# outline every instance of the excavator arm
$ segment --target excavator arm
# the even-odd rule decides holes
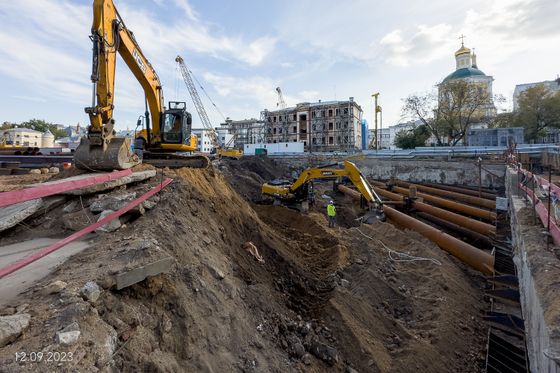
[[[303,171],[293,184],[286,184],[276,185],[269,183],[262,184],[262,193],[279,199],[285,201],[294,201],[298,198],[306,198],[305,194],[299,192],[311,181],[317,179],[335,179],[341,177],[347,177],[351,181],[370,204],[382,205],[382,201],[354,163],[345,160],[343,169],[325,168],[310,168]]]
[[[112,0],[93,0],[93,18],[91,39],[93,43],[92,73],[91,78],[93,84],[92,105],[84,109],[90,118],[87,137],[83,138],[75,154],[76,165],[81,168],[107,170],[128,168],[141,161],[132,153],[129,139],[115,137],[113,113],[115,97],[115,71],[117,54],[120,55],[143,89],[151,116],[151,129],[149,118],[146,118],[146,128],[139,135],[146,144],[145,149],[160,151],[176,151],[191,152],[196,150],[197,138],[190,133],[190,114],[186,113],[183,105],[183,109],[171,108],[165,111],[162,86],[157,74],[138,44],[132,32],[125,25]],[[183,144],[184,140],[189,140],[189,144]]]

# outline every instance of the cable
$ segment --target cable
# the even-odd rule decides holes
[[[421,257],[415,256],[405,253],[394,250],[385,245],[381,240],[371,237],[362,232],[358,227],[354,227],[350,228],[356,230],[365,237],[378,242],[388,251],[388,255],[390,260],[397,262],[405,262],[424,261],[428,261],[440,266],[443,264],[439,260],[431,258]],[[401,258],[392,257],[394,253],[396,255]]]
[[[225,123],[226,119],[222,112],[219,109],[212,99],[210,97],[204,88],[193,73],[189,68],[188,70],[191,75],[205,95],[212,104],[216,110],[220,115],[223,119]]]

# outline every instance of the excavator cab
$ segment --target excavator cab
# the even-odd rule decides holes
[[[189,144],[192,126],[192,117],[190,113],[186,111],[186,102],[181,102],[171,101],[169,104],[169,108],[164,113],[161,118],[161,140],[163,144]]]

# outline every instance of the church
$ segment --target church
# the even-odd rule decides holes
[[[455,52],[456,70],[447,76],[438,86],[440,93],[445,85],[451,82],[462,80],[475,84],[480,87],[481,93],[485,91],[488,97],[488,102],[483,109],[482,117],[491,118],[496,115],[496,108],[493,99],[492,87],[493,77],[486,74],[478,68],[476,54],[468,48],[464,46],[464,40],[461,43],[461,48]],[[480,127],[484,124],[480,124],[476,127]]]

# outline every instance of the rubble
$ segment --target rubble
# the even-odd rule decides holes
[[[0,316],[0,348],[16,340],[28,327],[30,322],[31,316],[26,313],[21,313],[13,315],[5,316]]]
[[[43,288],[43,293],[47,295],[60,293],[62,291],[66,288],[67,284],[66,282],[59,280],[58,280],[49,284]]]
[[[97,301],[101,294],[101,290],[99,286],[93,281],[88,281],[80,290],[80,294],[84,300],[94,303]]]
[[[116,217],[110,221],[100,227],[96,229],[96,232],[113,232],[120,228],[122,224],[119,217]],[[102,220],[108,216],[114,213],[116,211],[110,210],[105,210],[98,216],[97,221],[98,222]]]

